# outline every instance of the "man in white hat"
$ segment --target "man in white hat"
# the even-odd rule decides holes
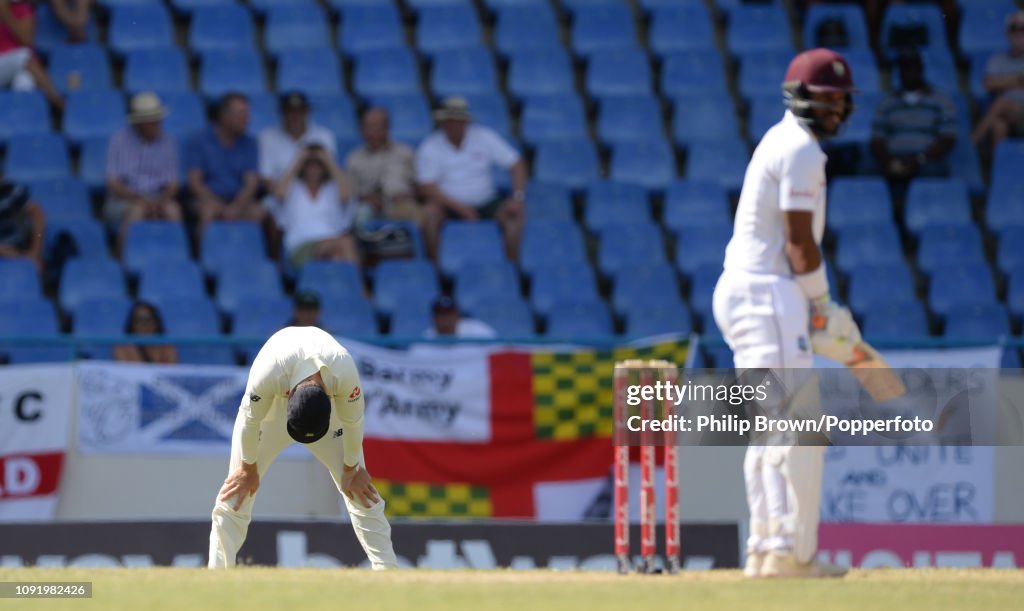
[[[178,148],[173,136],[162,131],[162,120],[168,113],[158,96],[151,92],[140,92],[131,99],[127,126],[112,135],[108,147],[106,174],[108,196],[103,212],[106,222],[119,227],[120,247],[130,224],[142,219],[182,220],[182,209],[177,197],[180,187]]]

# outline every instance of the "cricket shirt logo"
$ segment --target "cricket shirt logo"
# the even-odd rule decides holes
[[[357,400],[361,395],[361,390],[359,386],[356,386],[353,390],[348,397],[348,402],[352,402]]]
[[[254,393],[250,393],[249,398],[251,402],[256,403],[254,402],[258,402],[262,399],[260,396]]]
[[[343,436],[343,428],[339,428],[333,432],[332,437],[333,438],[335,439]]]

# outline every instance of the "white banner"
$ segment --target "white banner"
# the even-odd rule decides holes
[[[992,523],[994,510],[994,473],[995,453],[993,447],[907,447],[833,447],[827,452],[824,472],[821,517],[824,522],[973,523]],[[1002,351],[998,347],[963,349],[889,351],[884,355],[893,367],[937,369],[942,368],[960,368],[953,375],[997,375]],[[975,431],[987,430],[994,425],[994,410],[971,410],[971,428]],[[970,382],[963,380],[950,380],[945,386],[942,404]],[[975,386],[994,390],[995,382]],[[998,397],[992,396],[987,399],[994,406]]]
[[[59,485],[69,438],[69,425],[72,406],[73,370],[70,364],[55,365],[16,366],[0,368],[0,521],[50,521],[55,514]]]

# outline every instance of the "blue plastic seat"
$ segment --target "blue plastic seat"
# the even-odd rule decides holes
[[[311,107],[311,121],[328,128],[338,139],[359,139],[358,124],[355,108],[355,104],[349,96],[340,92],[308,94]],[[344,160],[346,156],[339,154],[338,158]]]
[[[664,222],[667,228],[674,232],[691,227],[716,227],[724,225],[731,228],[731,215],[728,196],[722,186],[714,182],[687,180],[675,180],[669,186],[666,193],[663,209]]]
[[[777,5],[760,6],[748,5],[741,5],[730,12],[726,38],[726,48],[733,55],[745,57],[760,53],[781,51],[792,54],[793,50],[788,20],[782,7]]]
[[[747,136],[750,142],[756,144],[763,138],[764,134],[782,118],[785,107],[781,98],[777,95],[762,94],[749,99],[750,107]]]
[[[586,263],[585,242],[578,226],[570,221],[538,221],[531,216],[524,229],[520,248],[519,263],[524,273],[529,276],[533,275],[538,268],[554,263]]]
[[[708,9],[701,3],[691,3],[682,5],[672,4],[658,7],[652,10],[648,40],[652,51],[659,56],[664,56],[675,52],[708,49],[715,49],[714,26]]]
[[[339,94],[343,91],[341,66],[337,56],[330,47],[319,47],[290,48],[279,51],[276,78],[278,91],[300,90],[308,94]]]
[[[702,143],[700,149],[715,145],[724,140],[739,141],[739,128],[734,108],[728,97],[716,99],[712,96],[701,95],[676,98],[673,105],[672,136],[676,143],[685,146]]]
[[[57,316],[51,301],[41,298],[35,301],[27,301],[0,303],[0,342],[4,337],[19,336],[57,337],[59,333]],[[0,351],[5,352],[8,360],[12,364],[41,363],[61,362],[71,360],[74,350],[69,346],[51,346],[16,344],[0,347]]]
[[[818,28],[825,20],[839,20],[843,24],[848,41],[847,45],[835,48],[845,54],[852,50],[870,50],[870,42],[866,20],[863,7],[854,3],[843,4],[818,3],[808,6],[804,21],[802,37],[804,48],[809,49],[820,46],[816,38]],[[853,73],[857,76],[858,87],[860,80],[860,75],[855,69]]]
[[[1000,234],[996,257],[998,269],[1008,275],[1020,269],[1024,269],[1024,250],[1021,246],[1024,242],[1024,225],[1013,227],[1005,230]]]
[[[571,222],[573,217],[573,206],[569,190],[563,186],[548,184],[531,179],[527,184],[525,202],[528,222],[538,221],[545,222]]]
[[[66,43],[69,33],[67,29],[58,19],[51,6],[45,3],[36,5],[35,14],[34,47],[42,54],[47,55],[56,47]],[[93,44],[97,41],[96,22],[95,18],[90,17],[88,21],[86,41]]]
[[[63,130],[70,142],[78,144],[89,138],[107,138],[126,125],[126,107],[123,95],[119,91],[109,90],[76,91],[68,96],[65,110]]]
[[[100,136],[83,139],[80,145],[80,150],[78,168],[78,176],[92,192],[102,192],[106,187],[106,162],[109,145],[109,137]]]
[[[1007,287],[1007,305],[1014,314],[1019,317],[1024,315],[1024,270],[1018,269],[1009,275]]]
[[[341,50],[348,55],[356,54],[375,49],[405,47],[405,39],[398,11],[394,3],[374,3],[347,7],[343,10],[337,33],[337,37]]]
[[[650,95],[652,91],[652,72],[649,59],[643,50],[636,48],[617,48],[615,49],[595,51],[591,54],[587,65],[585,85],[587,93],[593,97]]]
[[[891,263],[903,261],[903,250],[899,235],[894,223],[888,222],[844,226],[836,229],[838,243],[835,260],[840,270],[849,270],[861,264],[874,263]]]
[[[512,95],[520,98],[540,95],[575,94],[573,71],[568,56],[560,46],[522,49],[511,56],[508,72],[508,89]]]
[[[267,338],[280,329],[289,325],[293,318],[294,307],[290,299],[282,296],[248,300],[245,307],[234,314],[231,321],[231,334],[236,337],[243,338],[259,338],[253,342],[238,342],[234,347],[241,353],[243,363],[247,364],[251,363]]]
[[[0,146],[14,135],[29,135],[52,132],[48,108],[45,98],[37,91],[27,92],[0,91]]]
[[[614,144],[626,141],[645,140],[664,132],[660,105],[653,95],[642,96],[610,97],[601,101],[597,119],[597,136],[604,144]]]
[[[568,141],[542,143],[538,145],[534,161],[534,178],[539,181],[553,184],[576,190],[584,188],[599,177],[597,153],[592,142],[588,138]]]
[[[108,44],[113,51],[119,54],[124,54],[141,49],[168,48],[174,45],[173,26],[167,10],[160,3],[148,3],[136,5],[115,7],[111,12],[108,33]]]
[[[610,169],[610,178],[621,182],[638,185],[650,191],[660,192],[665,190],[676,176],[674,152],[667,140],[657,136],[645,141],[628,141],[615,144],[612,150]]]
[[[973,263],[962,263],[935,269],[931,275],[928,294],[928,303],[931,310],[941,317],[946,317],[955,305],[987,305],[996,302],[994,283],[990,269],[985,261]]]
[[[299,3],[291,2],[270,7],[266,14],[264,34],[264,45],[269,53],[277,55],[287,50],[300,49],[316,49],[329,48],[331,44],[326,15],[318,5],[313,3]]]
[[[1,258],[0,263],[0,302],[18,301],[28,299],[39,299],[43,297],[40,282],[39,273],[35,266],[30,260],[23,258]]]
[[[942,267],[960,262],[967,263],[985,262],[985,254],[980,232],[975,225],[964,226],[956,225],[931,225],[923,229],[919,236],[918,252],[917,257],[918,265],[925,273],[929,274]]]
[[[106,49],[98,44],[89,43],[74,45],[65,44],[54,48],[50,56],[47,69],[55,87],[63,93],[81,90],[106,90],[112,87],[111,71]]]
[[[572,300],[557,303],[552,309],[547,318],[546,332],[547,336],[569,339],[574,338],[600,338],[614,334],[610,312],[605,303],[599,300],[588,301]]]
[[[67,178],[70,174],[70,163],[66,144],[59,135],[50,133],[12,136],[8,141],[3,174],[9,180],[20,182],[27,182],[39,180]]]
[[[628,49],[638,47],[637,35],[632,13],[626,4],[581,4],[580,10],[575,11],[570,34],[571,47],[577,55],[589,56],[597,51],[609,49]]]
[[[539,266],[534,270],[531,280],[530,297],[531,303],[536,312],[542,316],[548,315],[560,302],[573,299],[599,300],[595,270],[585,261],[550,261],[543,265]]]
[[[472,263],[500,262],[505,260],[504,248],[501,233],[496,223],[491,221],[449,221],[442,227],[438,260],[441,272],[447,276],[455,276],[463,266]]]
[[[479,18],[471,2],[439,6],[426,6],[418,12],[418,19],[416,31],[416,47],[429,56],[441,51],[462,48],[478,48],[482,42],[482,36]]]
[[[137,271],[139,277],[137,295],[138,299],[152,303],[162,303],[170,299],[186,297],[206,297],[205,283],[202,271],[196,263],[189,259],[173,259],[167,260],[151,259],[141,264]]]
[[[950,176],[961,179],[965,182],[972,197],[983,197],[988,189],[982,176],[981,163],[978,152],[973,143],[969,138],[966,132],[961,132],[948,159],[950,167]]]
[[[862,50],[851,50],[843,51],[843,55],[846,59],[854,76],[858,95],[855,100],[855,105],[862,105],[867,95],[879,96],[883,90],[877,62],[873,52],[869,49]]]
[[[832,180],[828,192],[828,209],[827,220],[831,228],[848,225],[870,223],[886,223],[892,220],[892,207],[889,190],[883,178],[877,176],[855,177],[841,176]]]
[[[665,261],[665,251],[662,236],[657,226],[652,223],[631,223],[607,228],[601,232],[597,256],[598,267],[602,273],[610,276],[626,266],[654,265]]]
[[[296,291],[311,291],[319,294],[323,303],[338,299],[345,299],[352,295],[362,296],[364,291],[362,278],[358,267],[350,262],[341,262],[321,260],[312,260],[303,265],[297,272],[296,285]]]
[[[370,337],[375,336],[379,333],[377,319],[369,302],[362,296],[357,293],[330,303],[328,307],[321,311],[320,321],[323,328],[331,333],[348,337]]]
[[[919,233],[928,225],[948,225],[955,224],[965,226],[972,224],[969,198],[966,185],[962,180],[953,178],[917,178],[911,181],[906,197],[905,222],[910,232]]]
[[[520,120],[520,131],[524,140],[534,146],[547,142],[561,141],[587,138],[586,117],[580,99],[574,94],[531,96],[525,99]]]
[[[1010,335],[1010,324],[1008,312],[1003,304],[995,303],[984,305],[957,306],[950,309],[945,325],[944,336],[949,337],[974,340],[983,339],[994,341],[1001,337]]]
[[[76,246],[79,257],[88,258],[109,258],[110,254],[105,231],[101,223],[90,218],[85,220],[71,221],[51,220],[47,222],[46,231],[45,248],[47,252],[51,252],[56,239],[62,232],[66,232],[73,240]]]
[[[189,71],[184,54],[177,47],[156,48],[135,50],[127,53],[123,79],[125,90],[130,93],[137,93],[143,91],[155,91],[163,94],[167,92],[184,92],[190,89]]]
[[[213,221],[206,226],[201,241],[199,259],[207,275],[219,276],[224,267],[241,257],[248,258],[265,259],[266,243],[260,226],[255,221]]]
[[[488,298],[478,301],[468,313],[474,318],[491,326],[500,337],[511,338],[527,338],[535,335],[535,324],[531,310],[527,304],[522,298],[517,296],[513,298]]]
[[[409,300],[432,301],[440,291],[435,268],[430,262],[422,260],[387,260],[381,262],[376,269],[374,284],[374,304],[377,310],[387,316],[401,303]]]
[[[916,299],[913,277],[908,267],[901,262],[877,264],[864,264],[853,267],[849,272],[850,277],[847,293],[847,304],[856,312],[865,312],[875,305],[892,301],[912,301]]]
[[[513,299],[520,297],[519,281],[518,274],[513,264],[507,261],[486,263],[469,263],[461,267],[454,277],[454,296],[461,309],[473,311],[477,304],[490,298]]]
[[[193,52],[202,54],[210,51],[243,50],[250,50],[255,48],[253,20],[250,12],[241,4],[231,3],[222,5],[203,7],[197,7],[192,13],[189,35],[189,47]]]
[[[924,308],[918,300],[882,303],[874,305],[865,311],[861,328],[862,334],[869,341],[875,338],[896,338],[909,339],[927,337],[929,333],[928,319]]]
[[[963,3],[958,35],[960,49],[964,54],[989,53],[1003,50],[1005,46],[1005,19],[1015,8],[1012,2],[1007,1],[998,3]]]
[[[158,304],[165,329],[165,335],[172,337],[197,337],[208,336],[215,337],[221,334],[221,323],[220,316],[214,304],[208,297],[191,297],[169,298]]]
[[[737,85],[739,93],[743,98],[748,99],[759,96],[780,96],[780,85],[784,79],[789,64],[793,56],[793,52],[788,50],[767,50],[743,56],[740,66]]]
[[[228,5],[233,4],[235,0],[170,0],[170,5],[177,14],[190,15],[197,9],[204,7]]]
[[[749,154],[744,143],[738,140],[726,140],[719,143],[710,143],[706,146],[690,147],[687,157],[685,177],[690,180],[707,181],[717,182],[729,192],[738,192],[742,185],[742,181],[749,158]]]
[[[426,330],[432,327],[431,300],[423,298],[403,300],[397,304],[391,315],[390,320],[389,334],[393,336],[408,337],[413,338],[422,336]]]
[[[436,96],[443,97],[454,95],[497,93],[497,74],[492,57],[487,47],[477,46],[439,51],[434,55],[431,76],[431,89]]]
[[[988,193],[985,218],[987,226],[994,231],[1001,233],[1010,228],[1019,227],[1024,227],[1024,181],[1013,176],[1004,174],[998,179],[993,179],[992,185]]]
[[[244,307],[247,300],[254,297],[262,297],[283,295],[281,276],[276,266],[268,261],[255,260],[250,262],[245,273],[231,273],[224,270],[216,277],[216,301],[219,309],[230,315]]]
[[[574,17],[579,14],[580,10],[589,10],[596,6],[602,6],[617,5],[624,4],[619,0],[560,0],[560,4],[565,11]]]
[[[923,25],[927,32],[927,40],[923,46],[927,48],[948,48],[946,40],[945,27],[942,13],[938,5],[930,4],[912,3],[910,4],[888,4],[885,9],[881,26],[880,43],[883,48],[894,50],[891,38],[893,28],[897,26],[905,26]]]
[[[125,332],[125,326],[133,303],[126,297],[86,299],[79,303],[72,313],[72,333],[77,337],[104,336],[119,336]],[[84,358],[103,360],[113,360],[113,343],[88,343],[78,346],[79,355]]]
[[[474,122],[491,128],[507,140],[512,140],[511,133],[511,119],[505,96],[496,90],[488,93],[468,94],[461,96],[466,99],[473,116]]]
[[[433,125],[431,113],[427,99],[421,93],[415,93],[388,95],[379,95],[371,98],[373,104],[383,107],[388,111],[389,115],[391,135],[395,140],[409,144],[414,147],[431,132]]]
[[[638,301],[628,312],[625,316],[625,334],[636,337],[645,337],[670,333],[688,335],[694,332],[690,310],[685,304],[679,305],[670,305],[659,303],[650,304]]]
[[[527,48],[549,48],[560,44],[558,24],[550,4],[544,2],[536,5],[530,4],[504,7],[497,14],[494,36],[495,48],[505,56]]]
[[[28,185],[31,198],[41,206],[46,214],[48,222],[61,221],[83,221],[92,219],[92,210],[88,192],[84,184],[76,178],[68,178],[33,181]]]
[[[547,0],[483,0],[483,4],[489,12],[501,14],[505,10],[515,9],[525,7],[530,7],[539,10],[551,8]]]
[[[692,308],[703,318],[704,326],[716,326],[710,314],[714,289],[722,272],[721,263],[709,263],[695,268],[689,276],[689,302]]]
[[[212,50],[204,52],[200,61],[199,90],[208,97],[219,97],[229,92],[239,92],[250,96],[267,90],[262,61],[258,52],[250,47],[230,50]]]
[[[125,275],[119,263],[112,259],[99,257],[91,258],[78,257],[67,261],[61,273],[58,295],[58,303],[64,312],[70,312],[83,300],[93,298],[126,296]]]
[[[144,220],[133,223],[128,227],[123,247],[122,260],[128,274],[138,274],[142,268],[155,261],[175,261],[190,259],[189,243],[185,225],[179,222],[167,221]]]
[[[592,183],[587,189],[585,196],[586,204],[584,210],[584,224],[590,231],[599,231],[623,223],[652,222],[647,192],[640,185],[604,180]]]
[[[267,91],[260,91],[248,94],[247,99],[249,106],[249,116],[248,133],[254,137],[258,137],[259,133],[268,127],[280,125],[279,104],[277,96]]]
[[[360,54],[355,60],[353,83],[355,91],[363,97],[386,95],[420,93],[418,66],[412,52],[407,47],[375,49]]]
[[[676,243],[675,262],[677,269],[690,276],[699,268],[706,265],[714,265],[721,267],[724,260],[725,249],[731,237],[731,227],[688,227],[679,230]]]
[[[726,68],[721,54],[715,48],[696,51],[676,52],[664,57],[661,66],[660,88],[664,95],[674,100],[681,97],[700,96],[723,99],[730,99],[726,78]]]
[[[613,308],[617,313],[625,315],[641,304],[656,303],[666,306],[675,305],[681,309],[685,308],[675,270],[667,263],[657,263],[659,264],[620,268],[613,278],[613,288],[611,300]]]
[[[163,121],[163,128],[165,132],[175,136],[179,143],[183,142],[187,137],[203,129],[206,124],[206,112],[200,96],[191,90],[175,92],[164,92],[160,93],[161,100],[168,110],[168,114]]]

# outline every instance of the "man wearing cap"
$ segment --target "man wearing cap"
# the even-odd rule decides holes
[[[424,214],[424,228],[428,251],[436,257],[441,227],[446,218],[473,221],[495,219],[503,229],[508,257],[516,260],[525,216],[524,201],[527,176],[526,166],[519,153],[493,130],[485,126],[472,123],[468,103],[462,97],[448,97],[434,115],[441,128],[424,139],[416,152],[416,179],[426,199]],[[510,170],[513,191],[510,197],[504,199],[499,193],[491,175],[494,164]]]
[[[462,317],[459,307],[453,298],[448,296],[440,296],[432,303],[432,327],[424,331],[424,337],[431,338],[465,338],[488,339],[496,338],[498,334],[491,326],[479,320]]]
[[[151,92],[141,92],[131,98],[127,126],[112,135],[108,145],[106,165],[106,181],[108,197],[103,210],[105,220],[119,229],[119,244],[122,244],[128,227],[134,222],[145,219],[168,220],[178,222],[182,221],[182,209],[178,199],[180,183],[178,149],[175,138],[162,130],[162,120],[168,113],[158,96]]]
[[[299,91],[291,91],[281,94],[279,101],[280,125],[269,126],[259,133],[259,168],[261,178],[268,183],[265,188],[272,192],[274,184],[291,166],[299,150],[311,144],[318,144],[332,154],[336,154],[335,136],[330,129],[309,120],[310,104],[306,95]]]
[[[384,515],[384,502],[375,488],[365,466],[362,447],[364,402],[357,368],[350,354],[331,335],[315,327],[286,327],[269,338],[254,360],[234,428],[229,474],[218,494],[212,516],[209,568],[231,568],[246,537],[256,492],[267,469],[284,448],[294,442],[303,443],[330,472],[336,486],[343,496],[356,536],[375,570],[397,567],[392,545],[390,525]]]
[[[983,117],[972,132],[972,140],[977,144],[989,140],[990,151],[994,152],[999,143],[1009,137],[1024,138],[1024,11],[1017,11],[1007,16],[1006,23],[1007,49],[991,55],[986,63],[984,75],[984,88],[994,99]]]

